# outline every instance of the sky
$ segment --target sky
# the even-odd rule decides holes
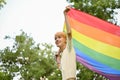
[[[63,27],[64,21],[63,11],[67,5],[69,5],[70,4],[65,1],[67,0],[6,0],[7,4],[0,10],[0,49],[4,49],[7,46],[13,45],[13,41],[11,40],[4,40],[4,38],[7,34],[8,35],[12,37],[16,37],[15,36],[20,34],[20,30],[22,30],[33,38],[36,43],[46,43],[54,45],[55,50],[56,48],[54,41],[54,34],[59,31],[62,31]],[[120,24],[120,9],[119,11],[119,15],[117,15],[117,16],[119,23],[117,24]]]
[[[36,43],[46,43],[51,44],[55,46],[54,39],[54,34],[58,31],[62,31],[63,27],[64,20],[63,11],[67,5],[70,5],[65,1],[67,0],[6,0],[7,4],[0,10],[0,49],[4,49],[6,46],[13,45],[13,41],[11,40],[4,40],[5,35],[10,35],[8,36],[14,37],[22,32],[19,31],[22,30],[33,38]]]

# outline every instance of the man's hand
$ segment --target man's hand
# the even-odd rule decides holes
[[[60,57],[61,59],[60,54],[56,54],[55,56],[57,65],[58,68],[60,68]]]
[[[65,14],[70,10],[71,6],[66,6],[66,10],[65,8],[64,13]]]

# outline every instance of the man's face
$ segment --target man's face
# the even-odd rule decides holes
[[[56,46],[61,48],[62,47],[66,45],[66,38],[61,35],[56,35],[55,38],[55,42]]]

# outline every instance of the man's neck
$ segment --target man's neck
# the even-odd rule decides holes
[[[60,48],[60,52],[63,52],[64,48],[65,50],[66,45],[65,45]]]

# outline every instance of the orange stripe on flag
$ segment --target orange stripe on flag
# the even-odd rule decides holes
[[[120,37],[117,36],[106,32],[102,30],[92,27],[91,27],[88,25],[81,23],[76,20],[74,20],[74,19],[69,17],[70,23],[70,24],[72,27],[73,28],[79,32],[87,36],[95,39],[101,41],[110,45],[112,45],[120,48]]]

